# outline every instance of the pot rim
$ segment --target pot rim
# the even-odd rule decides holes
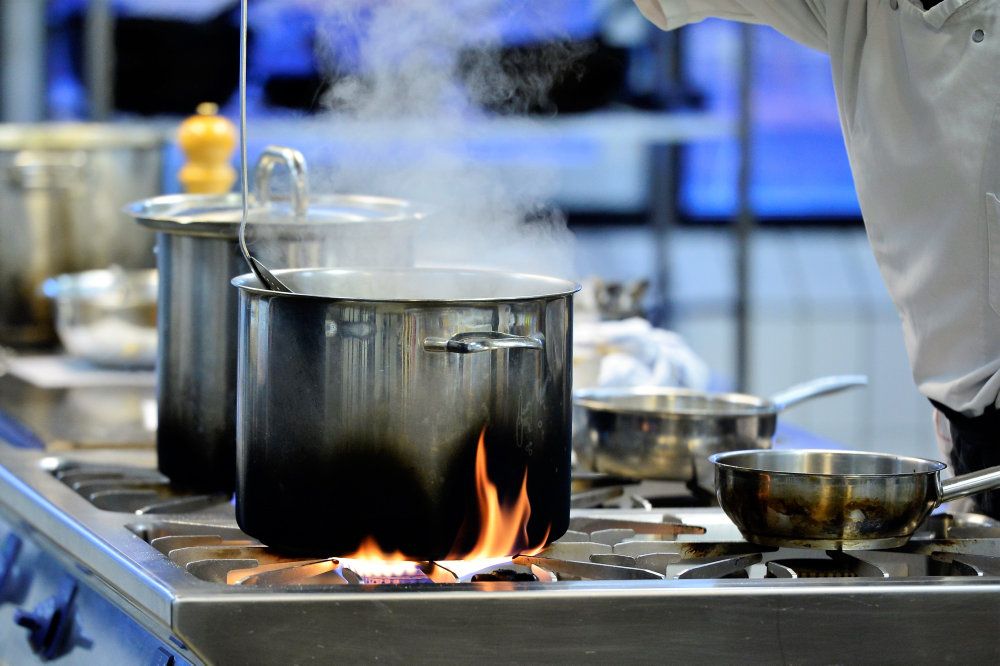
[[[723,419],[728,418],[777,416],[779,410],[770,400],[749,394],[729,392],[725,393],[716,393],[694,389],[656,386],[590,388],[573,391],[573,403],[589,410],[624,415],[666,419],[691,418]],[[698,408],[650,409],[634,406],[613,404],[615,398],[647,397],[651,396],[680,397],[694,397],[729,403],[729,409]]]
[[[107,123],[71,122],[9,123],[0,124],[0,150],[66,151],[135,148],[160,148],[168,142],[166,132],[153,126],[141,126]]]
[[[303,268],[271,270],[275,276],[291,275],[318,272],[336,274],[372,274],[373,278],[379,274],[396,273],[416,273],[427,274],[440,273],[458,275],[495,276],[499,277],[530,280],[540,284],[549,284],[554,289],[550,292],[488,297],[450,298],[381,298],[346,296],[336,296],[298,292],[290,293],[272,291],[262,287],[254,274],[248,273],[237,276],[231,280],[231,284],[249,295],[308,300],[331,303],[336,302],[387,303],[442,305],[465,304],[483,304],[560,298],[570,296],[581,289],[581,284],[559,278],[542,275],[460,267],[435,267],[425,266],[408,268],[377,268],[369,269],[347,268]]]
[[[46,279],[41,285],[41,293],[49,299],[72,298],[80,300],[87,300],[104,297],[110,292],[134,289],[142,293],[148,292],[155,302],[158,285],[158,270],[154,268],[148,269],[117,269],[113,267],[106,269],[94,269],[80,272],[59,274]]]
[[[778,451],[771,449],[746,449],[744,450],[721,452],[709,456],[709,460],[718,468],[739,472],[790,478],[821,478],[847,481],[852,479],[889,478],[911,477],[928,475],[935,476],[948,467],[945,463],[925,458],[893,455],[866,451],[826,449],[815,449]],[[765,452],[772,455],[794,457],[806,454],[831,454],[856,458],[892,460],[918,467],[924,467],[928,469],[915,469],[910,471],[888,472],[860,472],[842,473],[808,472],[781,470],[770,470],[763,467],[753,467],[742,464],[727,462],[727,459],[749,456],[756,459]]]

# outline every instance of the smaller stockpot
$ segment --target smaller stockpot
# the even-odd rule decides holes
[[[581,468],[624,478],[672,480],[694,482],[705,491],[714,492],[714,468],[707,460],[711,454],[742,449],[767,449],[771,447],[779,412],[810,399],[867,384],[867,378],[859,374],[820,378],[790,387],[768,399],[740,393],[708,393],[694,390],[664,387],[603,388],[578,391],[574,395],[574,450]]]
[[[939,474],[948,466],[941,462],[918,458],[852,451],[802,450],[746,450],[715,454],[710,458],[715,468],[718,502],[749,542],[776,547],[804,547],[828,550],[859,550],[893,548],[904,544],[935,507],[945,502],[1000,487],[1000,465],[942,481]]]
[[[157,380],[158,406],[157,452],[159,469],[175,483],[208,491],[232,491],[235,483],[238,320],[239,295],[229,282],[248,269],[238,243],[243,198],[237,194],[207,195],[162,195],[131,204],[125,209],[141,225],[156,232],[156,256],[160,279],[159,288]],[[422,217],[408,201],[374,196],[347,194],[309,196],[307,166],[302,154],[290,148],[270,146],[262,154],[255,168],[254,191],[248,220],[258,239],[254,253],[270,267],[296,267],[312,265],[401,267],[412,265],[416,225]],[[271,178],[277,167],[285,167],[291,176],[290,201],[271,196]]]

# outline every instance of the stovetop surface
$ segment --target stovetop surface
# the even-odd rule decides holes
[[[0,444],[0,512],[120,607],[206,662],[284,661],[291,664],[324,655],[341,659],[440,660],[443,653],[488,661],[649,660],[652,655],[719,663],[744,662],[819,661],[900,663],[916,659],[998,661],[1000,644],[994,637],[1000,621],[1000,525],[979,515],[937,515],[902,549],[837,554],[799,549],[766,549],[747,544],[721,510],[713,506],[662,506],[685,496],[684,504],[704,504],[676,485],[625,486],[594,478],[576,488],[570,533],[532,557],[469,563],[420,563],[400,569],[373,568],[338,557],[302,559],[274,552],[238,531],[229,497],[189,495],[172,488],[155,472],[155,452],[149,447],[107,449],[67,446],[65,452]]]
[[[710,498],[684,495],[680,484],[633,483],[587,473],[574,480],[573,505],[590,505],[590,509],[576,509],[567,533],[538,553],[507,558],[436,562],[376,561],[346,557],[302,557],[276,551],[240,531],[233,520],[230,496],[177,490],[161,474],[150,468],[74,462],[65,458],[45,458],[42,467],[97,509],[136,516],[124,526],[189,575],[207,583],[267,590],[315,591],[347,585],[398,585],[407,588],[422,584],[495,583],[724,579],[773,580],[846,578],[874,582],[903,578],[957,576],[980,578],[1000,576],[1000,523],[976,514],[938,514],[930,518],[906,547],[889,550],[844,552],[758,546],[744,542],[737,529],[716,509],[695,510],[697,504],[710,505]],[[682,506],[657,508],[679,499]]]
[[[223,495],[200,495],[175,489],[145,460],[123,465],[119,451],[109,464],[91,453],[28,457],[29,482],[56,515],[71,521],[79,534],[102,545],[132,565],[130,579],[179,599],[190,594],[207,597],[254,592],[265,599],[278,593],[339,594],[361,585],[370,593],[420,593],[442,583],[467,591],[519,593],[561,589],[567,591],[609,586],[621,589],[684,587],[687,581],[710,581],[713,585],[778,590],[790,585],[820,586],[818,593],[832,593],[839,585],[868,586],[904,581],[927,584],[1000,583],[1000,524],[986,517],[972,514],[940,514],[933,516],[905,547],[891,550],[843,553],[791,548],[778,549],[748,544],[718,507],[659,507],[663,497],[677,496],[677,484],[618,485],[590,474],[574,497],[574,503],[595,504],[594,488],[606,491],[595,507],[573,509],[569,532],[535,555],[472,561],[381,563],[338,557],[301,557],[275,551],[238,530],[230,497]]]

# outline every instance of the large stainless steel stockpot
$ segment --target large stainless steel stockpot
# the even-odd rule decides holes
[[[554,278],[460,269],[412,269],[408,270],[304,270],[275,272],[295,294],[264,290],[250,273],[232,281],[240,290],[237,516],[241,529],[272,546],[290,550],[343,555],[353,551],[370,536],[384,552],[400,551],[413,558],[436,559],[468,553],[482,525],[476,479],[478,441],[483,437],[487,473],[503,505],[513,505],[525,480],[531,517],[516,549],[559,537],[568,527],[570,490],[571,303],[578,285]]]
[[[716,470],[717,499],[722,507],[748,541],[768,546],[807,547],[828,550],[858,550],[893,548],[903,545],[934,508],[944,502],[1000,487],[1000,465],[942,481],[939,475],[947,466],[943,463],[925,459],[855,451],[791,450],[780,451],[746,450],[716,454],[710,458]]]
[[[713,393],[669,387],[598,388],[578,391],[574,396],[574,447],[579,462],[585,469],[626,478],[689,481],[708,492],[714,492],[715,469],[708,461],[709,456],[719,452],[752,448],[770,448],[777,424],[778,413],[805,400],[867,384],[865,376],[846,375],[819,378],[793,386],[769,398],[733,393]]]
[[[157,365],[158,419],[157,444],[159,469],[175,483],[209,490],[232,491],[235,481],[235,449],[238,294],[229,282],[248,269],[237,244],[242,202],[238,194],[217,195],[167,195],[131,204],[127,210],[140,224],[157,232],[157,265],[160,273],[158,322],[159,340]],[[406,201],[358,195],[331,195],[290,202],[270,201],[269,175],[278,162],[291,166],[305,163],[289,149],[274,149],[262,155],[255,186],[257,195],[249,218],[259,242],[254,251],[268,266],[301,266],[333,262],[337,265],[409,266],[412,262],[413,224],[419,216]],[[294,196],[308,198],[303,173],[295,172]],[[293,212],[303,205],[309,211],[301,217]]]
[[[144,268],[153,266],[152,238],[130,224],[120,209],[126,202],[162,191],[162,133],[145,127],[73,123],[21,124],[0,125],[0,285],[0,344],[41,344],[55,340],[50,304],[40,291],[41,282],[54,275],[104,268],[114,264],[127,268]]]

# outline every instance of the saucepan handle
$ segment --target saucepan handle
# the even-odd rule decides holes
[[[940,503],[951,501],[963,497],[985,491],[1000,488],[1000,466],[996,466],[954,477],[941,483]]]
[[[459,333],[449,338],[430,337],[424,338],[423,345],[425,351],[434,352],[448,352],[466,354],[503,349],[527,349],[540,350],[544,349],[544,341],[539,337],[520,336],[497,332],[489,331],[487,332],[471,332]]]
[[[854,387],[868,385],[868,378],[864,375],[841,375],[824,377],[798,384],[773,395],[770,399],[778,412],[812,398],[837,392]]]

